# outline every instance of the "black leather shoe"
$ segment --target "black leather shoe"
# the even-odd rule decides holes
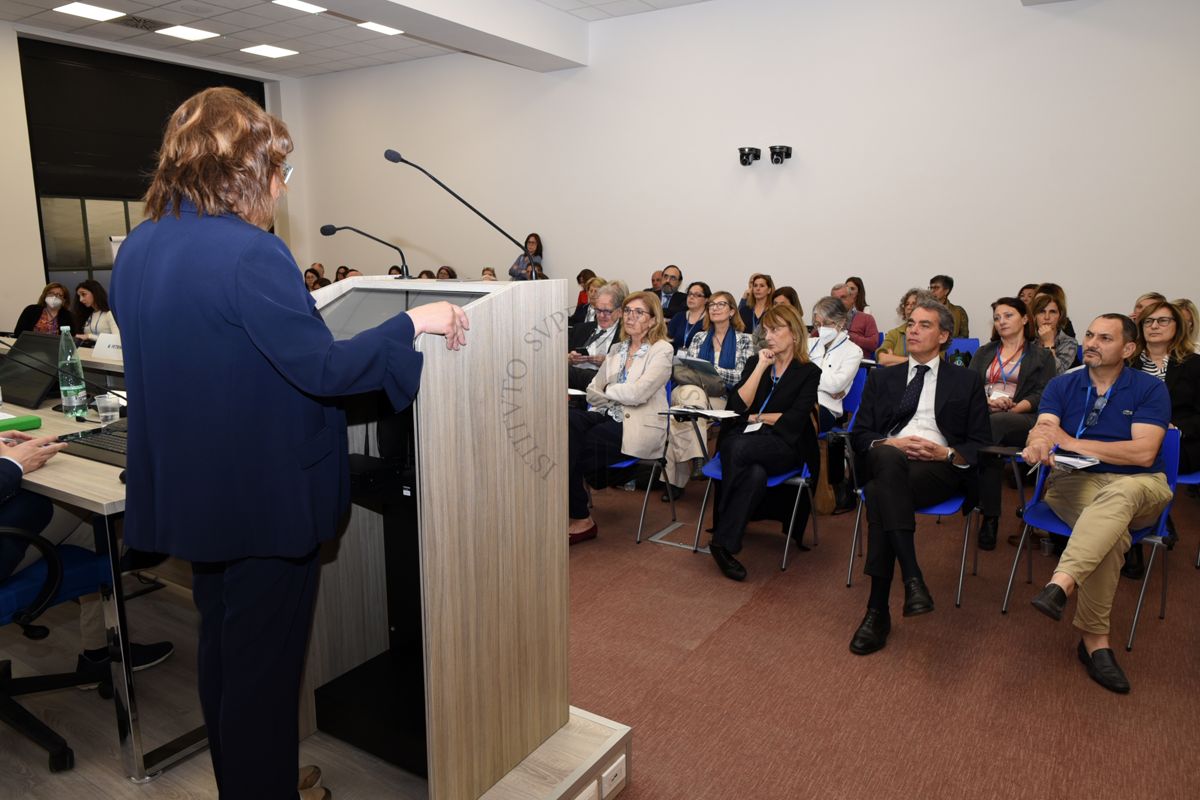
[[[672,499],[678,500],[684,493],[684,487],[676,487],[666,482],[661,498],[663,503],[671,502]]]
[[[731,554],[724,548],[714,544],[709,545],[710,552],[721,571],[726,577],[736,581],[744,581],[747,575],[745,567]]]
[[[1049,617],[1057,621],[1061,620],[1067,601],[1067,596],[1062,588],[1050,582],[1032,599],[1031,604],[1038,610]]]
[[[1121,576],[1134,580],[1141,580],[1145,575],[1143,546],[1138,544],[1133,546],[1125,555],[1124,563],[1120,571]]]
[[[886,644],[887,637],[890,632],[890,614],[886,611],[868,608],[862,622],[856,631],[849,646],[851,652],[860,655],[866,655],[882,649]]]
[[[983,517],[981,525],[978,534],[978,546],[980,550],[991,551],[995,549],[997,541],[998,523],[998,517]]]
[[[934,610],[934,603],[928,589],[921,578],[917,577],[904,581],[905,600],[903,610],[903,617],[910,617],[928,613]]]
[[[1112,649],[1108,648],[1098,649],[1089,655],[1082,640],[1078,644],[1077,652],[1080,660],[1086,668],[1089,676],[1103,687],[1113,692],[1124,694],[1129,692],[1131,688],[1127,678],[1117,663]]]

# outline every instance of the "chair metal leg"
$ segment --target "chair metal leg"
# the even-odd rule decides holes
[[[1139,593],[1138,601],[1135,610],[1131,626],[1129,638],[1126,645],[1127,652],[1132,650],[1137,627],[1148,583],[1153,569],[1153,564],[1159,547],[1152,545],[1150,552],[1149,560],[1147,564]]]
[[[975,512],[972,510],[967,515],[963,535],[963,542],[958,582],[955,605],[957,609],[961,607],[961,601],[967,555],[970,540],[971,524]]]
[[[781,567],[781,571],[786,571],[787,565],[788,553],[792,537],[801,494],[807,487],[807,481],[797,487],[796,499],[794,503],[792,512],[785,538],[785,545]],[[803,537],[803,530],[801,533],[801,541]]]
[[[1033,552],[1034,550],[1032,538],[1026,538],[1026,543],[1028,544],[1027,561],[1027,583],[1032,585],[1033,581]]]
[[[675,499],[674,493],[668,489],[668,496],[670,503],[672,516],[671,518],[672,522],[677,522],[677,517]],[[670,486],[669,481],[666,475],[666,463],[665,459],[659,460],[660,472],[663,477],[665,485]]]
[[[1027,523],[1023,525],[1021,537],[1017,547],[1017,551],[1014,557],[1013,564],[1007,584],[1001,610],[1001,614],[1006,614],[1008,609],[1009,602],[1011,595],[1016,573],[1019,566],[1021,555],[1030,531],[1030,525]]]
[[[862,490],[857,490],[856,516],[855,525],[858,526],[863,504],[863,499]],[[863,549],[862,540],[861,537],[858,542],[857,556],[862,557],[863,555]]]
[[[652,468],[644,497],[635,543],[640,543],[648,502],[654,483],[655,475],[658,469],[658,463],[654,462]]]
[[[693,552],[698,552],[700,534],[704,519],[708,499],[712,488],[713,480],[709,477],[703,497],[696,525]]]
[[[1165,613],[1167,598],[1168,576],[1168,562],[1169,550],[1164,547],[1162,561],[1162,584],[1159,619],[1165,619]]]
[[[860,527],[863,500],[860,492],[857,506],[849,559],[846,582],[848,588],[852,586],[852,578],[856,549],[861,556]]]

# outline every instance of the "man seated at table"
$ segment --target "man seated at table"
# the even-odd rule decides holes
[[[1036,609],[1060,621],[1070,594],[1078,593],[1074,623],[1082,635],[1076,651],[1091,678],[1110,691],[1126,694],[1131,686],[1116,660],[1109,641],[1111,609],[1125,552],[1131,548],[1130,531],[1152,526],[1173,497],[1166,481],[1160,448],[1171,419],[1171,401],[1164,382],[1125,365],[1136,349],[1137,329],[1132,320],[1120,314],[1104,314],[1092,321],[1084,337],[1084,368],[1051,379],[1043,394],[1038,422],[1030,433],[1022,456],[1027,462],[1053,466],[1055,448],[1101,459],[1098,465],[1071,472],[1056,471],[1047,478],[1043,500],[1073,530],[1050,582],[1031,601]]]
[[[34,534],[41,534],[51,522],[53,506],[48,498],[20,488],[23,476],[40,468],[64,446],[52,436],[34,438],[19,431],[5,431],[4,438],[15,441],[12,445],[0,444],[0,527],[12,527]],[[98,593],[80,598],[80,626],[82,651],[75,670],[82,673],[94,673],[98,683],[109,677],[110,664],[103,608]],[[39,551],[14,538],[0,536],[0,582],[42,558]],[[174,652],[171,642],[160,642],[148,645],[131,644],[134,671],[161,663]],[[68,537],[55,544],[71,544],[94,550],[94,535],[89,527],[79,526]]]
[[[908,362],[870,371],[854,427],[851,443],[859,457],[859,475],[864,478],[868,523],[868,547],[865,571],[872,579],[866,615],[849,645],[854,654],[865,655],[884,648],[890,629],[889,595],[896,563],[900,562],[905,598],[903,616],[910,617],[930,612],[935,608],[917,561],[914,541],[915,511],[966,493],[974,483],[978,449],[990,443],[990,427],[982,379],[970,370],[943,361],[940,356],[950,340],[954,321],[949,311],[937,301],[918,300],[907,320]]]

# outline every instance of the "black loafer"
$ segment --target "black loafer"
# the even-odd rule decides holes
[[[711,554],[721,571],[726,577],[736,581],[744,581],[747,575],[745,567],[731,554],[725,548],[711,543],[709,547]]]
[[[903,610],[903,617],[910,617],[932,612],[934,608],[934,603],[928,589],[921,578],[917,577],[904,581],[905,600]]]
[[[856,631],[849,646],[851,652],[858,655],[867,655],[882,649],[886,644],[887,637],[890,632],[890,614],[886,611],[868,608],[862,622]]]
[[[1080,660],[1086,668],[1089,676],[1096,682],[1110,691],[1122,694],[1128,693],[1131,687],[1125,675],[1117,663],[1112,649],[1108,648],[1098,649],[1089,655],[1082,640],[1078,644],[1077,652]]]
[[[1031,604],[1043,614],[1057,621],[1061,620],[1067,601],[1067,596],[1062,588],[1050,582],[1032,599]]]
[[[684,495],[684,487],[676,487],[668,483],[666,483],[660,500],[665,503],[673,501],[671,500],[673,499],[677,500]]]
[[[980,550],[991,551],[995,549],[997,541],[998,523],[998,517],[984,517],[981,524],[978,534],[978,546]]]

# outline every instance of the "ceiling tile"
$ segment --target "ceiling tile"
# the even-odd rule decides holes
[[[270,20],[241,11],[235,11],[211,18],[217,21],[231,25],[239,29],[252,29],[271,24]]]
[[[309,15],[306,13],[268,2],[261,2],[256,5],[249,8],[246,12],[266,18],[272,21],[288,21]]]
[[[568,13],[585,20],[592,21],[610,18],[610,15],[603,11],[592,7],[585,7]]]
[[[228,12],[228,9],[200,0],[178,0],[161,5],[154,11],[158,14],[160,9],[188,14],[195,19],[214,17]],[[151,14],[147,16],[155,16]]]
[[[24,22],[50,28],[56,30],[74,31],[95,24],[96,21],[52,11],[44,11],[39,14],[21,20]]]
[[[614,2],[609,2],[595,7],[600,9],[612,16],[622,16],[656,10],[641,0],[617,0]]]
[[[80,34],[114,41],[123,40],[137,36],[142,35],[145,31],[109,22],[96,24],[80,31]]]
[[[42,13],[44,9],[34,6],[13,2],[5,2],[0,5],[0,20],[14,21]]]
[[[218,6],[230,9],[239,10],[261,4],[262,0],[204,0]]]
[[[285,38],[298,38],[313,34],[312,31],[303,27],[290,22],[273,22],[256,29],[259,31],[274,37]]]
[[[312,32],[319,32],[332,30],[343,27],[350,26],[354,23],[323,14],[304,14],[288,22],[305,28]]]
[[[560,10],[569,11],[583,7],[587,4],[582,0],[540,0],[545,4]]]

